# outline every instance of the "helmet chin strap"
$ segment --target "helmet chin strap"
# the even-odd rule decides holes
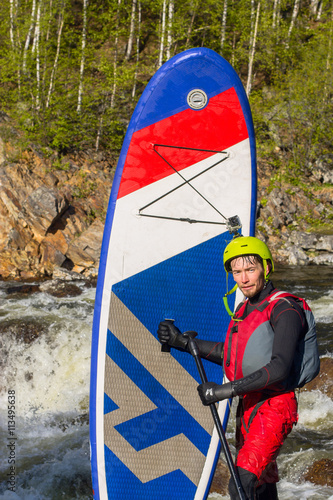
[[[226,310],[229,316],[236,320],[234,321],[240,321],[234,318],[234,314],[231,310],[228,303],[228,296],[232,294],[237,291],[238,286],[236,283],[235,285],[231,290],[226,292],[225,296],[223,298],[223,302]],[[227,275],[227,289],[228,287],[228,273]]]
[[[263,259],[264,275],[265,283],[266,281],[266,284],[269,279],[269,277],[272,272],[272,268],[269,269],[269,265],[267,260],[265,259]],[[268,274],[267,271],[267,267],[268,269]]]

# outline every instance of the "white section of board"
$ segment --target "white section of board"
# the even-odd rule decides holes
[[[249,234],[250,221],[249,202],[251,195],[252,172],[250,168],[243,167],[251,164],[249,139],[247,139],[227,150],[228,159],[198,176],[191,181],[192,188],[176,173],[123,197],[117,201],[109,248],[111,252],[107,259],[106,288],[110,289],[113,284],[132,276],[212,238],[225,231],[227,227],[216,224],[191,223],[157,218],[157,217],[188,218],[201,221],[224,222],[222,214],[227,218],[236,215],[241,218],[244,234]],[[181,171],[181,175],[188,180],[220,160],[223,154],[216,154]],[[138,215],[141,208],[154,201],[160,199],[141,212],[156,216],[155,218]],[[165,242],[168,238],[172,239],[172,244],[166,246]],[[204,196],[206,200],[201,197],[198,192]],[[180,185],[179,189],[173,190]]]

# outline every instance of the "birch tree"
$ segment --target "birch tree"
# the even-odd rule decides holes
[[[45,107],[48,108],[50,103],[51,98],[54,84],[54,80],[58,64],[60,49],[62,31],[64,23],[64,15],[63,10],[59,15],[58,27],[57,34],[57,46],[56,53],[51,73],[49,87],[46,102]]]
[[[249,41],[250,50],[251,52],[253,45],[254,34],[255,18],[255,14],[256,10],[255,5],[255,0],[251,0],[251,12],[250,17],[251,21],[250,36],[250,43]]]
[[[272,27],[275,29],[279,25],[280,7],[280,0],[274,0],[273,8]]]
[[[323,2],[322,0],[311,0],[310,5],[310,10],[312,17],[318,21],[319,20],[320,20],[322,12]]]
[[[295,0],[294,3],[293,11],[291,20],[288,32],[286,44],[286,48],[289,49],[289,46],[291,34],[294,27],[299,10],[300,2],[300,0]]]
[[[13,52],[15,48],[14,35],[14,26],[15,24],[14,20],[15,16],[14,11],[14,0],[10,0],[10,39],[12,47]]]
[[[26,38],[23,55],[23,62],[22,69],[23,73],[26,73],[26,67],[27,55],[31,39],[32,32],[34,28],[35,22],[36,2],[36,0],[33,0],[32,7],[31,15],[30,24]]]
[[[137,0],[132,0],[132,7],[130,23],[130,31],[128,40],[126,54],[124,59],[128,61],[130,59],[132,51],[134,39],[135,19],[136,12]]]
[[[17,82],[19,94],[21,90],[21,85],[20,50],[21,52],[19,30],[17,25],[18,9],[18,2],[14,0],[10,0],[9,9],[10,22],[9,29],[9,35],[11,48],[11,52],[13,59],[15,62],[17,77]]]
[[[115,98],[117,86],[117,78],[118,54],[119,32],[120,8],[121,4],[121,0],[118,0],[117,11],[116,32],[115,37],[114,48],[113,69],[113,86],[111,96],[110,104],[110,108],[112,109],[114,108]]]
[[[327,83],[328,79],[328,77],[332,75],[331,65],[332,51],[333,26],[333,3],[332,1],[331,12],[330,27],[329,32],[328,47],[326,61],[326,75],[324,87],[324,94],[326,99],[328,98],[329,94],[329,90],[330,88]]]
[[[259,1],[257,6],[256,17],[253,29],[253,32],[250,37],[251,42],[249,58],[248,71],[248,75],[246,88],[246,92],[247,96],[249,96],[251,91],[252,83],[253,64],[254,60],[256,44],[258,27],[259,22],[260,8],[260,4],[261,2]]]
[[[197,6],[195,2],[191,7],[191,16],[189,25],[187,31],[187,36],[185,46],[186,50],[189,47],[192,33],[194,23],[196,16]]]
[[[35,34],[34,41],[35,39],[36,61],[36,110],[40,110],[40,24],[41,8],[42,0],[39,0],[37,11]]]
[[[81,61],[80,65],[79,84],[78,97],[77,108],[77,113],[79,114],[81,113],[82,105],[83,86],[83,82],[85,63],[85,51],[86,47],[87,29],[87,12],[88,0],[83,0],[83,25],[82,32],[81,55]]]
[[[166,29],[166,0],[163,0],[162,15],[161,25],[160,36],[160,45],[159,52],[158,67],[159,69],[162,65],[163,61],[164,49],[165,33]]]
[[[226,34],[227,16],[227,9],[228,5],[227,0],[224,0],[222,17],[221,32],[221,51],[223,54],[223,50],[225,39]]]
[[[138,5],[138,11],[137,28],[136,49],[136,64],[135,68],[134,81],[132,91],[132,99],[134,99],[136,92],[137,81],[139,64],[140,54],[140,45],[141,25],[141,21],[142,11],[141,4],[140,0],[139,0]]]
[[[174,0],[169,0],[168,19],[167,43],[166,57],[168,61],[169,60],[171,56],[172,36],[173,17],[174,15]]]

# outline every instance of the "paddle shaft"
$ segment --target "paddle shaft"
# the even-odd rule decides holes
[[[219,436],[229,469],[234,482],[235,483],[240,500],[246,500],[246,498],[241,485],[231,454],[228,443],[226,439],[223,427],[221,423],[217,409],[214,403],[209,405],[217,431]],[[196,342],[191,336],[187,336],[189,337],[189,341],[188,345],[190,353],[191,353],[195,360],[197,367],[202,383],[206,383],[208,381],[202,362]]]

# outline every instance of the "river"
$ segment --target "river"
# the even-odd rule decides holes
[[[88,420],[90,353],[91,334],[95,289],[76,282],[81,289],[81,294],[74,297],[56,297],[43,292],[12,293],[17,283],[0,282],[0,347],[1,351],[0,402],[0,500],[29,500],[92,499],[89,453],[89,431]],[[318,390],[301,394],[299,402],[299,423],[288,438],[278,459],[282,479],[278,487],[280,500],[301,499],[333,499],[333,488],[321,487],[304,481],[303,476],[305,469],[316,460],[327,458],[333,459],[333,401]],[[333,356],[333,270],[327,267],[306,267],[297,269],[279,268],[274,276],[274,284],[280,288],[304,296],[309,302],[316,317],[320,350],[320,355]],[[38,325],[32,342],[24,336],[25,328],[21,324]],[[232,444],[234,422],[231,418],[227,436]],[[208,499],[222,499],[221,495],[211,494]]]

